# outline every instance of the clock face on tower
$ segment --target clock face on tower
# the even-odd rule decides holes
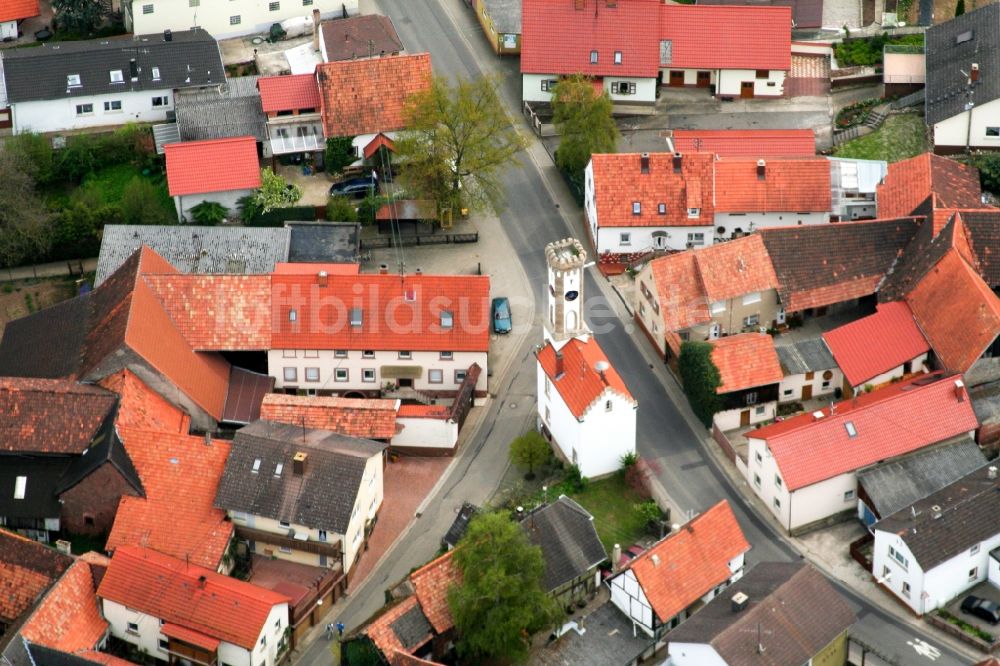
[[[564,296],[565,300],[571,302],[576,300],[579,296],[579,292],[575,290],[571,290],[566,292]]]

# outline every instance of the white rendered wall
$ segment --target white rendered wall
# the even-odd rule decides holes
[[[668,654],[669,658],[667,664],[671,666],[727,666],[727,663],[710,644],[668,642]]]
[[[972,147],[995,149],[1000,148],[1000,137],[986,137],[986,128],[1000,126],[1000,99],[974,107],[972,111],[971,134],[969,130],[969,112],[963,112],[937,123],[933,125],[935,146],[943,146],[964,147],[968,136]]]
[[[227,209],[228,216],[232,218],[238,217],[239,213],[237,202],[243,197],[253,195],[254,189],[235,190],[177,196],[173,197],[181,222],[190,222],[191,209],[206,201],[219,203]]]
[[[358,14],[358,0],[314,0],[312,5],[304,5],[302,0],[280,0],[277,10],[271,11],[271,0],[229,0],[222,2],[203,0],[197,7],[190,7],[190,0],[132,0],[130,6],[134,33],[139,34],[159,33],[166,29],[178,31],[198,26],[220,39],[255,33],[266,33],[271,25],[295,17],[312,17],[312,9],[320,9],[322,19],[341,17],[345,6],[349,15]],[[147,5],[153,5],[152,13],[146,14],[142,8]],[[232,25],[232,16],[240,16],[239,25]]]
[[[649,602],[643,590],[639,584],[632,570],[630,569],[610,579],[609,585],[611,593],[611,600],[613,604],[649,636],[653,636],[653,613]]]
[[[750,410],[750,425],[755,424],[770,420],[774,418],[776,413],[777,401],[769,401],[737,409],[730,409],[721,411],[716,413],[713,418],[714,423],[723,431],[733,430],[739,428],[741,420],[740,416],[743,411]],[[758,408],[763,408],[763,412],[758,414]]]
[[[167,89],[136,92],[125,92],[109,94],[63,98],[54,100],[19,102],[11,105],[14,133],[29,132],[44,133],[98,127],[111,127],[133,122],[166,122],[168,112],[174,110],[173,92]],[[94,111],[86,115],[77,115],[76,106],[91,103]],[[121,110],[104,111],[104,102],[121,102]],[[168,105],[153,107],[153,97],[168,97]]]
[[[824,370],[814,371],[812,379],[806,379],[807,373],[785,376],[779,384],[779,403],[791,402],[802,399],[803,387],[812,386],[812,398],[820,397],[833,394],[837,388],[842,387],[843,381],[843,375],[839,368],[833,368],[828,371],[833,374],[829,380],[823,379]],[[788,391],[792,392],[786,395]]]
[[[392,437],[391,445],[395,447],[407,447],[451,449],[456,445],[459,432],[458,424],[447,419],[406,417],[396,417],[397,426],[402,426],[402,430]]]
[[[737,229],[746,233],[762,228],[767,228],[806,225],[824,224],[829,222],[829,212],[757,212],[747,211],[743,213],[715,213],[715,222],[716,234],[724,238],[730,238]],[[720,233],[720,228],[725,229]]]
[[[720,70],[716,94],[720,96],[728,96],[739,97],[741,89],[741,83],[745,81],[754,81],[754,97],[778,97],[783,95],[783,88],[786,72],[779,70],[769,70],[767,78],[757,79],[755,70]]]

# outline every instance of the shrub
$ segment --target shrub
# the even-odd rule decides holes
[[[328,200],[326,208],[326,219],[330,221],[356,222],[358,217],[357,209],[352,201],[348,198],[344,196],[331,196]]]
[[[586,489],[589,484],[589,480],[582,475],[578,465],[574,464],[566,468],[563,481],[574,492],[580,492]]]
[[[357,219],[361,224],[370,225],[374,223],[376,214],[379,209],[387,200],[385,197],[374,194],[370,194],[363,199],[360,203],[357,210]]]
[[[678,362],[678,368],[684,391],[694,412],[706,427],[710,426],[714,415],[722,406],[716,390],[721,384],[721,378],[718,370],[711,359],[712,345],[706,342],[687,341],[682,343],[680,356]]]
[[[223,222],[226,218],[229,212],[227,208],[218,202],[208,201],[203,202],[191,208],[190,213],[192,219],[196,224],[208,226],[214,226]]]
[[[650,499],[643,502],[639,503],[633,505],[633,510],[642,517],[647,528],[655,528],[663,518],[663,514],[655,499]]]
[[[633,451],[625,454],[619,457],[619,461],[623,469],[627,469],[635,466],[638,461],[638,457],[637,453]]]
[[[164,225],[176,223],[176,219],[167,213],[162,206],[152,204],[161,196],[156,187],[148,180],[139,176],[134,176],[124,187],[120,204],[122,220],[123,224],[146,225]]]
[[[530,431],[511,441],[509,452],[510,459],[516,466],[529,468],[524,479],[529,480],[535,479],[534,470],[548,461],[551,456],[551,451],[548,443],[537,431]]]
[[[325,168],[328,173],[339,172],[345,167],[350,165],[357,159],[353,145],[353,137],[338,137],[327,139],[325,153]]]

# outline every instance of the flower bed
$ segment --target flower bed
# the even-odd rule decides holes
[[[867,100],[863,100],[845,107],[838,112],[835,122],[835,126],[837,130],[845,129],[863,124],[873,108],[883,101],[877,98]]]

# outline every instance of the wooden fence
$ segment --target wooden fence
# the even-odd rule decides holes
[[[363,250],[380,249],[394,247],[405,247],[446,244],[452,243],[457,244],[478,242],[478,232],[471,233],[453,234],[413,235],[389,236],[380,236],[375,238],[361,239],[359,247]]]

